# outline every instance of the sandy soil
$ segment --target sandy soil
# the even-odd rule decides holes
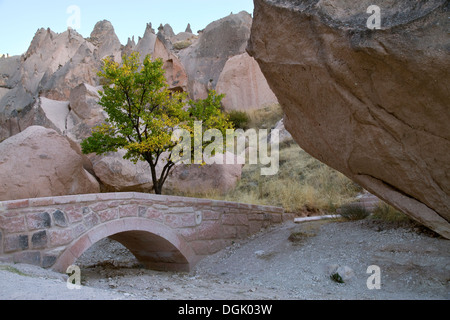
[[[12,265],[0,264],[0,299],[53,300],[63,299],[94,300],[257,300],[341,300],[450,300],[450,241],[425,233],[410,225],[396,225],[368,220],[356,222],[337,222],[323,221],[300,224],[289,223],[266,230],[201,261],[192,273],[165,273],[143,269],[129,252],[118,243],[107,240],[101,241],[84,254],[76,263],[82,268],[82,290],[68,290],[66,284],[67,276],[27,265]],[[371,274],[367,273],[368,266],[379,265],[381,272],[381,290],[368,290],[367,281]],[[329,276],[338,266],[347,268],[345,283],[335,283]]]

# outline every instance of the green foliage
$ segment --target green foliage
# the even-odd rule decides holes
[[[150,56],[146,56],[142,65],[138,53],[133,53],[129,56],[124,56],[122,66],[109,58],[105,59],[103,67],[98,74],[105,86],[99,103],[104,109],[108,116],[106,123],[93,129],[92,135],[81,143],[83,153],[87,154],[91,153],[104,154],[108,152],[115,152],[119,149],[126,149],[125,158],[134,162],[145,161],[150,165],[155,192],[161,194],[163,185],[175,163],[171,158],[171,153],[178,143],[171,140],[175,129],[185,129],[193,134],[194,121],[204,121],[204,127],[208,129],[216,126],[221,129],[230,127],[227,119],[221,112],[221,101],[222,97],[211,91],[207,99],[198,101],[187,101],[187,94],[170,91],[165,78],[162,59],[152,60]],[[160,160],[167,161],[160,176],[157,176],[156,167]],[[162,160],[163,154],[167,156]],[[184,110],[189,103],[189,108]]]
[[[342,207],[341,206],[340,212],[341,210],[340,215],[345,219],[350,221],[354,221],[366,219],[370,214],[364,207],[360,205],[350,204]]]
[[[378,220],[393,222],[407,222],[412,220],[406,215],[397,210],[391,206],[385,203],[382,203],[375,209],[372,218]]]
[[[22,276],[30,277],[30,275],[26,274],[15,268],[11,266],[4,265],[0,265],[0,270],[5,271],[16,274]]]
[[[216,90],[211,90],[207,98],[203,100],[193,101],[192,99],[189,103],[190,107],[189,107],[188,111],[190,115],[189,123],[189,127],[192,128],[195,121],[203,121],[203,130],[205,131],[211,129],[217,129],[225,136],[227,128],[232,130],[233,126],[228,117],[221,111],[222,107],[222,101],[225,96],[224,94],[217,94]]]
[[[173,44],[173,48],[176,50],[182,50],[187,48],[192,45],[192,42],[188,40],[184,40],[186,41],[180,41]]]
[[[334,282],[342,284],[345,283],[343,279],[339,274],[340,273],[335,273],[330,276],[331,280],[335,281]]]
[[[233,110],[228,113],[229,121],[235,125],[233,126],[237,129],[241,129],[245,130],[249,129],[249,125],[251,120],[249,115],[245,112],[241,111],[237,111]]]

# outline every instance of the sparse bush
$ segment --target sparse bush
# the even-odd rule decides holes
[[[356,195],[362,190],[349,179],[343,175],[310,156],[297,145],[292,145],[280,150],[280,166],[278,174],[274,176],[265,177],[260,174],[261,165],[248,165],[244,166],[241,180],[236,188],[226,195],[226,200],[255,204],[280,206],[284,208],[287,212],[312,215],[319,215],[327,213],[335,213],[336,209],[347,203],[353,202]]]
[[[176,50],[182,50],[187,48],[192,45],[192,42],[188,40],[184,40],[186,41],[181,41],[174,44],[173,43],[173,48]]]
[[[29,275],[24,273],[17,269],[11,266],[4,265],[0,265],[0,269],[1,271],[5,271],[16,274],[22,276],[30,277],[29,276]]]
[[[289,236],[288,240],[294,244],[298,244],[297,245],[302,243],[309,238],[315,237],[317,234],[313,232],[294,232]]]
[[[241,129],[245,130],[249,129],[250,119],[249,115],[246,112],[234,110],[228,113],[229,121],[234,124],[235,129]]]
[[[257,129],[270,129],[274,127],[280,119],[282,119],[284,115],[284,112],[279,104],[273,104],[261,109],[248,111],[248,115],[250,119],[249,127]]]
[[[370,214],[363,206],[356,204],[347,204],[349,205],[344,205],[340,210],[340,215],[345,219],[350,221],[354,221],[366,219]]]
[[[412,220],[408,217],[408,216],[397,210],[391,206],[385,203],[381,203],[375,210],[372,216],[374,219],[392,222],[408,222]]]
[[[343,284],[344,282],[343,278],[338,274],[340,273],[335,273],[330,276],[331,280],[333,280],[333,281],[338,283]]]

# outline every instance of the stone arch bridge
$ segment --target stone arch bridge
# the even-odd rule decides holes
[[[131,251],[141,263],[152,269],[167,271],[188,271],[203,257],[213,254],[230,245],[236,240],[242,239],[258,232],[263,228],[295,218],[290,214],[286,214],[282,208],[242,204],[222,201],[135,193],[111,193],[42,198],[0,202],[0,261],[31,264],[51,269],[63,273],[88,249],[95,243],[105,238],[110,238],[121,243]]]

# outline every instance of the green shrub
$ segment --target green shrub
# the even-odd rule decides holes
[[[354,221],[366,219],[370,214],[363,206],[356,204],[349,204],[341,207],[340,211],[340,215],[345,219],[350,221]]]
[[[408,216],[397,210],[391,206],[385,203],[382,203],[375,209],[372,217],[375,219],[380,220],[392,222],[404,222],[411,221],[411,220]]]
[[[234,124],[235,129],[241,129],[245,130],[249,129],[250,118],[248,114],[246,112],[240,111],[231,111],[228,113],[229,121]]]
[[[338,274],[340,273],[335,273],[330,276],[331,280],[332,280],[337,283],[343,284],[344,282],[343,278]]]
[[[182,50],[187,48],[192,45],[192,42],[188,40],[184,41],[181,41],[174,44],[173,43],[173,48],[176,50]]]

